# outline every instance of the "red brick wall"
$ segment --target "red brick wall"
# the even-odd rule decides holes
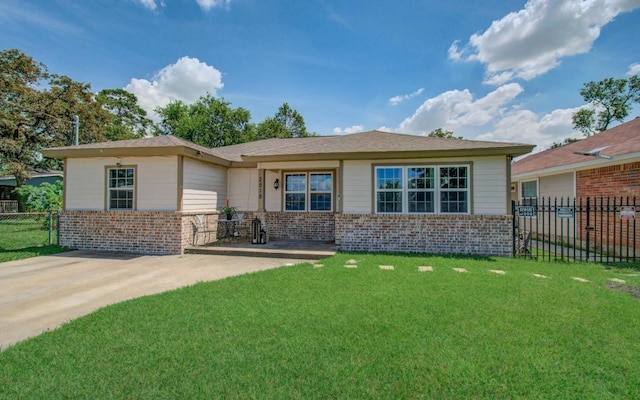
[[[395,252],[486,255],[497,256],[510,256],[512,252],[512,216],[455,215],[380,215],[358,214],[336,215],[336,243],[342,251]]]
[[[335,221],[334,214],[330,212],[268,212],[266,215],[266,225],[268,233],[270,239],[301,240],[316,240],[329,241],[335,239]]]
[[[637,241],[633,243],[633,223],[628,224],[624,221],[620,221],[618,213],[603,214],[599,211],[604,206],[614,204],[614,196],[616,204],[626,204],[629,197],[629,204],[633,204],[633,197],[640,201],[640,161],[630,163],[586,170],[576,172],[576,187],[577,201],[582,200],[582,204],[586,206],[586,198],[591,196],[591,205],[593,209],[589,226],[596,228],[591,235],[595,235],[601,247],[613,247],[614,242],[618,246],[640,248],[640,223],[636,220],[635,235]],[[586,215],[580,220],[579,239],[585,240]]]

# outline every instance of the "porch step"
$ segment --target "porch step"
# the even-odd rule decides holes
[[[254,245],[245,243],[224,245],[196,246],[189,247],[185,249],[185,253],[239,256],[280,258],[310,260],[318,260],[333,256],[337,250],[335,245],[331,245],[320,242],[306,241],[280,241],[276,242],[272,242],[266,245]]]

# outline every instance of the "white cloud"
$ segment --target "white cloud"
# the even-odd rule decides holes
[[[232,0],[196,0],[196,1],[202,10],[207,11],[215,7],[228,7],[231,1]]]
[[[207,11],[215,7],[228,7],[231,1],[232,0],[196,0],[197,3],[202,10]],[[143,5],[144,7],[154,11],[158,8],[158,2],[161,7],[165,6],[164,0],[134,0]]]
[[[638,74],[640,74],[640,63],[634,63],[629,66],[629,69],[627,73],[625,74],[628,76],[634,76]]]
[[[582,138],[582,134],[573,130],[571,116],[580,108],[572,108],[570,109],[558,109],[540,117],[535,113],[529,110],[512,110],[504,114],[495,124],[492,131],[482,134],[476,136],[475,139],[481,140],[515,142],[536,144],[535,152],[541,151],[546,149],[556,142],[561,142],[570,137],[575,138]]]
[[[153,110],[157,107],[162,107],[174,100],[179,100],[189,103],[193,102],[203,95],[209,94],[216,96],[216,91],[223,88],[221,72],[212,66],[193,58],[185,56],[181,58],[174,64],[170,64],[155,74],[151,80],[133,78],[125,89],[135,94],[138,98],[140,106],[149,114],[152,119],[157,116]]]
[[[356,133],[364,131],[364,126],[362,125],[354,125],[350,127],[344,128],[337,127],[333,129],[333,133],[336,135],[340,135]]]
[[[433,98],[427,99],[414,113],[411,117],[405,119],[398,128],[400,132],[423,134],[438,128],[455,131],[462,126],[482,126],[492,121],[501,114],[505,106],[519,95],[524,90],[519,84],[511,83],[498,88],[484,97],[476,100],[469,90],[455,90],[445,92]]]
[[[157,7],[156,0],[135,0],[140,3],[145,7],[153,11],[157,9]]]
[[[619,14],[640,7],[639,0],[588,0],[529,0],[521,11],[510,13],[501,19],[493,22],[486,31],[471,35],[468,44],[460,49],[456,40],[449,49],[449,58],[453,60],[478,61],[486,65],[485,83],[499,85],[515,78],[530,80],[556,67],[564,57],[588,52],[595,40],[599,37],[601,28],[610,22]]]
[[[419,89],[412,93],[404,95],[398,95],[393,97],[389,99],[389,102],[393,105],[397,105],[402,102],[418,96],[423,93],[424,89],[425,88],[419,88]]]

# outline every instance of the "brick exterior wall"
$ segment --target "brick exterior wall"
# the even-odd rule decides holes
[[[60,216],[60,245],[67,247],[85,250],[125,252],[145,254],[181,254],[186,246],[190,245],[193,239],[193,231],[191,222],[195,219],[195,215],[183,214],[175,212],[145,212],[133,211],[129,212],[115,211],[61,211]]]
[[[576,172],[576,187],[577,201],[582,200],[582,204],[586,206],[586,197],[592,197],[591,205],[595,210],[591,217],[590,225],[596,229],[592,234],[592,241],[597,241],[600,247],[596,250],[609,252],[615,254],[621,245],[623,253],[626,247],[640,249],[640,223],[636,220],[635,227],[635,242],[633,242],[634,233],[633,228],[633,220],[629,223],[620,220],[618,214],[606,214],[598,213],[599,205],[613,204],[613,197],[617,197],[616,204],[626,204],[629,197],[629,204],[633,206],[633,198],[640,201],[640,161],[586,170]],[[579,232],[578,239],[585,240],[586,217],[584,214],[579,222]],[[640,218],[639,213],[636,211],[636,218]]]
[[[344,214],[336,216],[336,244],[344,251],[429,253],[442,254],[463,254],[501,256],[510,256],[512,251],[512,216],[455,215],[388,215]]]
[[[335,239],[335,221],[334,214],[330,212],[266,212],[264,218],[270,240],[309,240],[332,241]]]
[[[617,196],[630,197],[636,197],[640,198],[640,162],[630,163],[581,171],[578,171],[576,175],[576,192],[577,198],[596,197],[604,196],[605,197]]]

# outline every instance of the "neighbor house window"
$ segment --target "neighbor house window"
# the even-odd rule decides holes
[[[470,193],[469,166],[411,166],[375,167],[375,207],[376,213],[469,213],[470,207]]]
[[[289,173],[285,174],[285,205],[284,210],[289,211],[331,211],[333,202],[333,174],[330,172],[311,172],[307,173]]]
[[[527,182],[522,182],[522,204],[525,205],[533,205],[533,206],[537,205],[537,200],[538,196],[537,189],[537,181],[529,181]]]
[[[131,167],[119,167],[117,168],[109,168],[107,181],[108,191],[108,209],[113,210],[134,210],[135,179],[135,168]]]

